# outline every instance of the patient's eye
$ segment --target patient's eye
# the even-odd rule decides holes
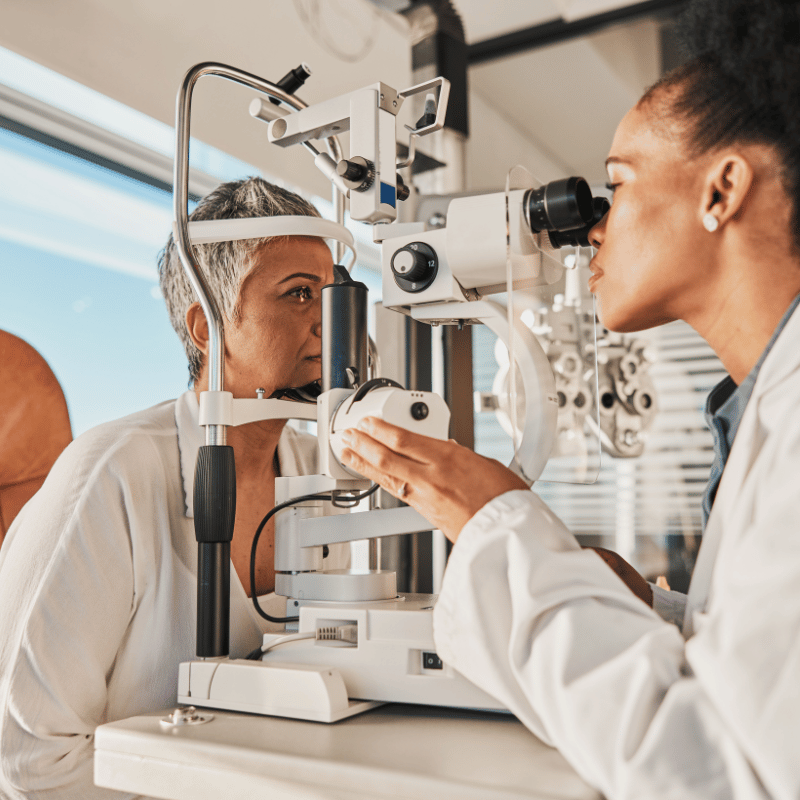
[[[286,294],[296,297],[303,301],[307,301],[312,299],[313,295],[311,288],[307,286],[301,286],[291,290]]]

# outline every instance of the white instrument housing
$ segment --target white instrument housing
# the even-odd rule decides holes
[[[341,463],[341,455],[346,446],[341,438],[345,430],[357,427],[362,420],[368,417],[374,417],[418,434],[441,440],[448,439],[450,411],[442,397],[432,392],[410,391],[392,387],[382,387],[371,390],[364,398],[354,402],[352,397],[344,400],[336,410],[330,424],[330,446],[337,460]],[[343,467],[352,476],[361,477],[358,473]]]

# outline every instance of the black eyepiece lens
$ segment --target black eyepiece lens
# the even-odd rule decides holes
[[[593,213],[591,220],[584,226],[577,229],[562,231],[549,231],[548,236],[551,246],[556,249],[567,246],[590,247],[589,233],[593,227],[599,223],[611,207],[609,201],[603,197],[593,197],[592,202]]]
[[[524,200],[527,219],[532,231],[536,233],[542,231],[570,230],[580,228],[588,223],[592,217],[592,196],[590,187],[584,179],[579,177],[572,177],[551,182],[541,188],[529,191]]]

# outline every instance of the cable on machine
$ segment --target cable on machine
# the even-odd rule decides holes
[[[256,591],[255,580],[255,568],[258,542],[261,534],[268,521],[278,512],[286,508],[305,502],[324,500],[330,501],[337,507],[349,508],[358,504],[361,500],[365,499],[375,493],[380,486],[375,483],[371,488],[360,494],[354,494],[335,492],[330,494],[324,493],[304,495],[284,502],[273,507],[264,517],[256,530],[251,547],[250,570],[250,585],[251,597],[256,612],[263,618],[273,623],[282,624],[299,621],[299,616],[287,617],[274,617],[268,614],[261,608]]]

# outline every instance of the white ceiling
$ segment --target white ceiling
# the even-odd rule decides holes
[[[365,76],[377,76],[395,86],[409,85],[410,69],[407,22],[401,16],[378,11],[371,0],[299,0],[265,3],[261,0],[170,0],[129,0],[123,4],[111,0],[73,0],[69,3],[12,3],[0,29],[0,44],[166,123],[173,119],[175,89],[189,64],[212,59],[235,64],[258,75],[277,76],[299,60],[311,62],[316,73],[301,95],[309,103],[361,85]],[[515,163],[535,162],[537,153],[561,173],[582,174],[592,182],[604,181],[603,165],[617,122],[659,73],[658,24],[645,20],[587,37],[473,66],[468,74],[475,108],[487,112],[471,145],[477,159],[487,159],[480,151],[502,137],[494,122],[503,122],[502,142],[493,145],[499,150],[513,142]],[[329,187],[303,153],[279,153],[264,147],[263,128],[255,125],[231,127],[225,123],[230,110],[213,87],[202,86],[203,98],[195,132],[206,140],[316,193],[327,193]],[[565,9],[617,7],[622,0],[451,0],[464,21],[467,41],[473,43],[558,18]],[[486,164],[479,189],[501,186],[504,171]],[[237,86],[224,94],[238,103]],[[502,151],[500,160],[505,164],[513,155]],[[314,26],[305,19],[315,9]]]
[[[488,2],[484,0],[452,0],[464,23],[466,40],[470,44],[559,18],[561,14],[555,0],[501,0],[497,2]]]
[[[560,19],[570,22],[639,4],[630,0],[502,0],[492,3],[485,0],[452,0],[454,6],[461,17],[464,24],[467,44],[471,44],[544,23]]]

